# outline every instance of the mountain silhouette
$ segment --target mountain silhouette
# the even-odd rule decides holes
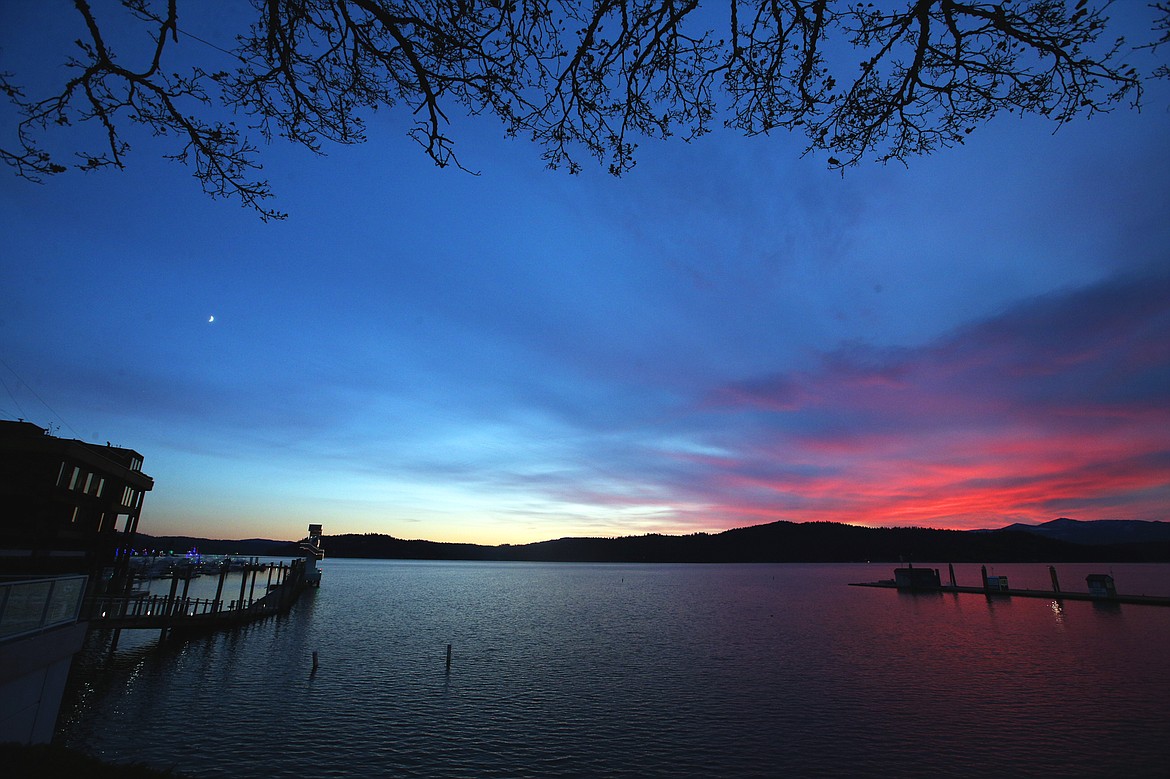
[[[1074,542],[1018,528],[977,531],[940,530],[924,528],[870,528],[831,522],[796,523],[783,521],[713,533],[700,533],[678,536],[654,534],[614,538],[564,538],[520,545],[491,546],[407,540],[379,534],[357,534],[326,536],[322,544],[330,557],[353,557],[413,559],[593,562],[917,562],[1075,562],[1170,561],[1170,541],[1101,543]]]
[[[782,521],[712,533],[681,535],[652,534],[612,538],[570,537],[525,544],[486,545],[401,539],[390,535],[370,533],[324,536],[321,543],[328,557],[430,560],[593,562],[1035,562],[1170,562],[1170,523],[1129,520],[1080,521],[1062,518],[1037,525],[1014,524],[1000,529],[960,531],[912,527],[874,528],[830,522],[797,523]],[[183,536],[153,536],[138,534],[134,547],[182,554],[193,548],[205,554],[282,556],[297,555],[296,543],[261,539],[226,541]]]
[[[1001,530],[1032,533],[1047,538],[1078,544],[1103,545],[1156,543],[1170,543],[1170,522],[1133,520],[1107,520],[1083,521],[1066,518],[1059,518],[1039,525],[1011,524]]]

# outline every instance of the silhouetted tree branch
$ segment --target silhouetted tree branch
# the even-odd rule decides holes
[[[8,72],[0,74],[0,88],[20,113],[13,140],[0,153],[18,175],[37,182],[69,168],[48,146],[51,133],[86,123],[101,128],[101,141],[77,154],[73,166],[85,171],[125,165],[128,127],[137,124],[176,141],[171,158],[191,165],[206,193],[237,198],[266,219],[284,217],[263,204],[272,195],[245,129],[268,141],[278,135],[320,153],[326,145],[363,142],[366,116],[378,109],[404,109],[412,116],[409,134],[439,166],[461,166],[448,131],[450,111],[494,115],[509,135],[529,137],[551,167],[579,171],[583,158],[594,157],[616,175],[633,168],[637,138],[699,137],[719,122],[753,136],[781,129],[805,133],[805,153],[828,152],[830,165],[843,168],[867,159],[900,161],[955,144],[1000,112],[1041,114],[1059,123],[1141,100],[1141,75],[1118,60],[1125,41],[1104,41],[1107,4],[1056,0],[849,2],[842,0],[728,0],[725,6],[700,9],[698,0],[275,0],[252,0],[252,23],[224,50],[236,64],[232,69],[192,68],[187,76],[167,69],[181,42],[198,57],[210,44],[183,33],[177,1],[121,0],[123,20],[99,19],[87,0],[73,0],[85,30],[67,64],[72,77],[50,98],[29,98]],[[127,22],[149,33],[153,51],[137,69],[121,62],[103,33]],[[1167,6],[1158,2],[1154,30],[1163,34],[1147,48],[1167,42]],[[225,106],[244,127],[222,120]]]
[[[1149,6],[1159,14],[1153,23],[1153,28],[1156,33],[1160,33],[1160,37],[1149,43],[1139,47],[1153,51],[1158,51],[1161,47],[1170,43],[1170,3],[1158,2]],[[1163,63],[1155,68],[1152,75],[1157,78],[1170,78],[1170,65]]]

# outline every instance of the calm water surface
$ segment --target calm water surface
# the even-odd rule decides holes
[[[106,635],[96,634],[73,676],[74,698],[64,705],[58,740],[114,761],[140,761],[197,776],[226,777],[905,776],[1165,776],[1170,762],[1170,608],[898,592],[845,586],[892,576],[892,565],[621,565],[327,560],[322,588],[305,596],[289,616],[155,650],[155,632],[125,633],[111,659]],[[1114,566],[1119,590],[1128,593],[1170,594],[1170,566]],[[990,572],[1009,575],[1015,587],[1049,587],[1047,566],[1000,566]],[[1111,567],[1058,565],[1064,590],[1085,590],[1084,575]],[[956,566],[960,584],[978,583],[978,566]],[[448,643],[454,648],[450,670],[444,662]],[[312,673],[312,651],[319,651],[320,668]]]

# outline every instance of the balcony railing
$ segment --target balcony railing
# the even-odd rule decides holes
[[[34,579],[0,580],[0,642],[39,632],[57,626],[77,621],[84,594],[87,577],[83,575],[72,575]]]

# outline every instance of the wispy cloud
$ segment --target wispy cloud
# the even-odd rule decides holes
[[[1170,496],[1170,276],[1119,279],[1077,291],[1034,299],[916,349],[878,349],[855,343],[826,355],[816,370],[750,378],[714,389],[701,405],[706,414],[723,415],[738,437],[721,439],[728,455],[703,461],[707,486],[722,498],[713,508],[725,523],[767,518],[799,520],[827,519],[879,525],[912,524],[973,528],[1015,519],[1042,521],[1066,511],[1088,519],[1115,516],[1166,519]]]

